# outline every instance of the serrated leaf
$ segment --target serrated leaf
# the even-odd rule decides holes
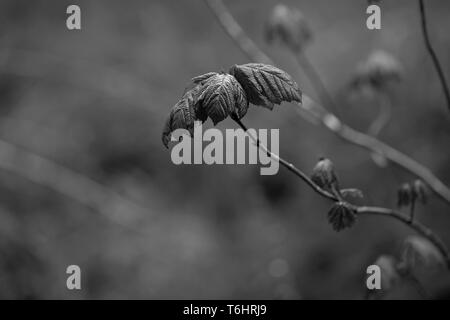
[[[216,72],[209,72],[202,75],[192,78],[192,82],[196,84],[201,84],[203,83],[210,78],[219,74]]]
[[[200,95],[196,103],[196,108],[203,111],[208,116],[209,116],[215,125],[229,116],[237,117],[239,119],[243,117],[246,113],[248,108],[248,103],[246,95],[243,89],[233,76],[226,74],[215,74],[204,80]]]
[[[282,70],[270,65],[255,63],[248,63],[250,64],[236,65],[230,68],[230,74],[234,76],[243,88],[250,103],[268,108],[272,110],[275,104],[279,104],[284,101],[288,102],[295,101],[301,103],[302,99],[301,92],[297,84],[290,75]]]
[[[332,224],[334,230],[339,232],[341,230],[345,228],[350,228],[355,223],[356,219],[355,209],[350,205],[344,202],[336,202],[328,212],[328,219],[330,224]]]
[[[177,129],[185,129],[189,131],[192,137],[194,126],[195,121],[198,120],[204,121],[206,119],[199,110],[196,113],[195,104],[196,100],[201,88],[197,86],[192,89],[186,92],[182,97],[175,105],[171,110],[164,126],[162,136],[162,140],[167,149],[171,136],[172,132]]]

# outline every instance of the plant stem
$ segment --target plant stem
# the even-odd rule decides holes
[[[428,32],[427,22],[424,2],[423,0],[419,0],[419,6],[420,10],[421,22],[422,31],[425,43],[427,50],[432,59],[434,65],[439,77],[445,97],[448,108],[450,112],[450,93],[448,85],[443,71],[439,60],[431,44]]]
[[[410,207],[410,221],[413,222],[414,220],[415,204],[416,200],[415,202],[415,199],[412,199]]]
[[[243,124],[241,120],[237,119],[233,119],[247,134],[254,142],[257,146],[275,160],[280,162],[285,168],[293,173],[301,179],[311,187],[314,191],[320,195],[333,201],[338,201],[337,197],[319,187],[305,174],[297,168],[291,163],[285,160],[278,155],[270,151],[265,145],[261,143],[257,137],[253,137],[253,135],[249,133],[247,127]]]
[[[358,206],[352,205],[358,214],[368,214],[386,216],[394,218],[410,227],[433,243],[441,253],[446,262],[447,268],[450,269],[450,255],[445,245],[440,238],[429,229],[417,221],[411,221],[409,217],[404,216],[401,212],[386,208],[378,207]],[[341,200],[334,195],[324,190],[317,185],[303,172],[292,164],[271,151],[264,144],[260,143],[259,139],[251,134],[241,120],[234,118],[233,119],[247,134],[254,142],[256,146],[265,152],[273,159],[280,162],[284,167],[308,184],[315,192],[325,198],[335,202]]]
[[[375,138],[354,129],[348,126],[333,114],[327,111],[320,105],[316,103],[302,104],[298,104],[298,112],[303,118],[315,124],[319,123],[323,125],[329,130],[347,142],[354,144],[375,153],[381,153],[388,159],[395,164],[416,176],[426,183],[435,194],[448,203],[450,203],[450,189],[426,167],[406,155]],[[244,30],[240,27],[221,0],[204,0],[225,31],[244,53],[251,59],[257,62],[265,63],[275,65],[273,61],[257,47],[255,43],[245,34]],[[303,94],[303,100],[314,101]]]
[[[382,92],[378,92],[379,100],[379,111],[376,117],[370,125],[367,131],[368,135],[375,137],[379,135],[382,130],[388,123],[391,117],[392,105],[391,101],[387,94]]]
[[[296,61],[302,69],[306,74],[314,88],[319,96],[322,103],[330,108],[330,110],[339,116],[343,116],[342,115],[338,107],[334,102],[330,94],[320,76],[313,65],[308,58],[305,53],[301,52],[297,54],[294,53],[295,57],[296,57]]]
[[[273,64],[271,59],[262,51],[258,48],[254,42],[247,36],[241,27],[227,9],[221,0],[206,0],[206,3],[212,12],[214,12],[217,19],[219,20],[220,24],[224,30],[230,37],[234,41],[237,43],[239,48],[244,51],[247,56],[252,57],[257,61],[268,64]]]
[[[107,187],[99,183],[88,177],[74,171],[51,160],[17,146],[0,138],[0,168],[23,177],[35,183],[49,188],[99,212],[110,221],[117,225],[132,231],[137,231],[128,221],[132,221],[148,213],[148,209]]]

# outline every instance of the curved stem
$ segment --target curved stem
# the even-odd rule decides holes
[[[303,118],[316,124],[321,123],[329,130],[347,142],[357,145],[370,151],[383,154],[387,159],[416,176],[425,182],[435,194],[448,203],[450,203],[450,189],[442,182],[427,168],[411,158],[377,139],[354,129],[345,124],[333,114],[327,111],[320,104],[308,104],[304,102],[309,98],[303,93],[303,104],[299,104],[299,109],[297,109]],[[275,64],[272,60],[258,48],[254,42],[248,37],[223,4],[221,0],[205,0],[211,10],[225,31],[245,54],[251,59],[255,61],[270,64]]]
[[[392,105],[389,97],[380,91],[379,96],[379,110],[378,114],[369,127],[367,133],[374,137],[378,136],[383,129],[388,123],[391,117]]]
[[[419,6],[420,10],[421,22],[422,31],[426,47],[428,52],[432,59],[434,65],[439,77],[445,97],[448,108],[450,112],[450,93],[448,85],[443,71],[438,58],[431,44],[428,32],[427,22],[424,2],[423,0],[419,0]]]
[[[305,73],[319,96],[321,101],[324,105],[329,107],[332,111],[336,113],[337,115],[342,116],[340,111],[338,107],[334,102],[329,92],[316,69],[315,68],[308,58],[305,53],[301,52],[299,54],[295,54],[296,60],[298,64]]]
[[[443,241],[428,228],[416,220],[412,222],[409,217],[396,210],[386,208],[378,207],[360,206],[362,207],[357,207],[358,214],[364,214],[379,215],[393,218],[404,223],[414,230],[419,234],[426,238],[435,245],[442,255],[445,260],[447,268],[450,269],[450,256],[447,248]]]
[[[210,9],[215,15],[223,29],[238,46],[248,57],[252,57],[253,59],[262,63],[273,64],[272,60],[263,52],[259,49],[255,43],[248,37],[241,27],[227,9],[221,0],[206,0],[206,3]]]
[[[307,112],[309,117],[320,123],[335,134],[342,139],[375,153],[382,154],[393,163],[402,168],[412,173],[426,183],[434,193],[446,202],[450,203],[450,189],[435,176],[428,168],[394,148],[373,137],[358,131],[350,127],[344,123],[335,116],[327,111],[320,105],[304,96],[303,104],[297,104],[300,109]]]
[[[291,163],[285,160],[278,155],[270,151],[264,144],[260,143],[259,138],[255,137],[250,133],[248,131],[247,127],[243,124],[241,120],[237,119],[233,119],[247,134],[254,142],[257,146],[275,160],[280,162],[286,168],[297,176],[310,186],[314,191],[320,195],[333,201],[338,201],[338,198],[332,194],[324,190],[318,186],[305,174],[297,168]]]
[[[77,173],[66,167],[56,163],[51,160],[16,146],[4,140],[0,139],[0,168],[23,177],[37,184],[47,187],[101,213],[109,220],[127,229],[134,230],[127,220],[131,220],[148,213],[147,209],[101,184],[84,175]]]
[[[429,229],[417,221],[411,221],[410,218],[395,210],[381,207],[358,206],[352,205],[358,214],[368,214],[386,216],[394,218],[404,223],[426,238],[436,246],[439,251],[440,251],[446,262],[447,268],[450,269],[450,255],[445,245],[440,238]],[[283,166],[305,182],[318,194],[327,199],[334,201],[341,201],[337,197],[321,188],[317,185],[303,172],[292,164],[271,151],[248,131],[247,127],[238,119],[234,118],[233,120],[241,127],[260,149],[267,153],[267,155],[274,159],[275,161],[279,161]]]

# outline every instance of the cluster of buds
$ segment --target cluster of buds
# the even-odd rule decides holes
[[[268,20],[266,28],[266,38],[269,43],[276,41],[280,42],[294,52],[298,53],[302,51],[312,38],[312,33],[302,13],[297,8],[289,8],[283,4],[279,4],[274,7]]]
[[[427,198],[426,188],[424,184],[421,180],[416,180],[412,183],[405,183],[399,188],[398,192],[397,203],[399,208],[410,206],[410,221],[412,222],[414,218],[414,211],[416,200],[423,204],[426,204]]]
[[[338,200],[331,208],[328,213],[328,220],[336,232],[346,228],[350,228],[356,222],[356,208],[347,202],[342,201],[342,194],[339,185],[337,176],[335,172],[334,165],[331,160],[324,158],[319,158],[318,162],[314,167],[311,179],[317,186],[324,190],[331,192]],[[349,189],[351,190],[350,194],[359,193],[361,191],[354,189]]]
[[[426,204],[427,200],[426,188],[424,184],[421,180],[416,180],[412,183],[405,183],[399,188],[398,193],[398,202],[397,200],[398,207],[410,206],[416,202],[416,200],[422,203],[422,204]]]

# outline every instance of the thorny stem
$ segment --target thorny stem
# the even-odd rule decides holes
[[[447,106],[450,112],[450,93],[448,85],[443,71],[438,58],[431,44],[428,32],[427,22],[424,2],[423,0],[419,0],[419,4],[421,20],[421,26],[426,48],[433,61],[434,65],[439,77],[443,90],[446,100]]]
[[[333,114],[327,111],[320,105],[315,103],[304,94],[303,97],[304,103],[308,98],[311,103],[298,104],[298,111],[301,116],[307,120],[315,124],[321,124],[336,135],[348,142],[357,145],[370,151],[384,155],[387,159],[418,177],[426,183],[435,194],[448,203],[450,203],[450,189],[441,181],[426,167],[406,155],[375,138],[351,128]],[[274,65],[273,61],[257,47],[255,43],[248,37],[230,13],[221,0],[205,0],[207,5],[220,23],[224,30],[238,46],[251,60]]]
[[[381,207],[358,206],[351,204],[358,214],[368,214],[392,217],[402,222],[426,238],[436,246],[441,253],[446,262],[447,268],[450,269],[450,255],[443,241],[428,228],[423,225],[418,221],[414,221],[400,212],[395,210]],[[253,141],[257,147],[266,152],[268,156],[282,164],[286,169],[290,171],[305,182],[317,193],[323,197],[333,201],[343,201],[331,193],[324,190],[317,185],[303,172],[291,163],[287,161],[271,151],[263,144],[259,141],[258,137],[254,137],[240,119],[234,118],[233,119],[247,134]]]

